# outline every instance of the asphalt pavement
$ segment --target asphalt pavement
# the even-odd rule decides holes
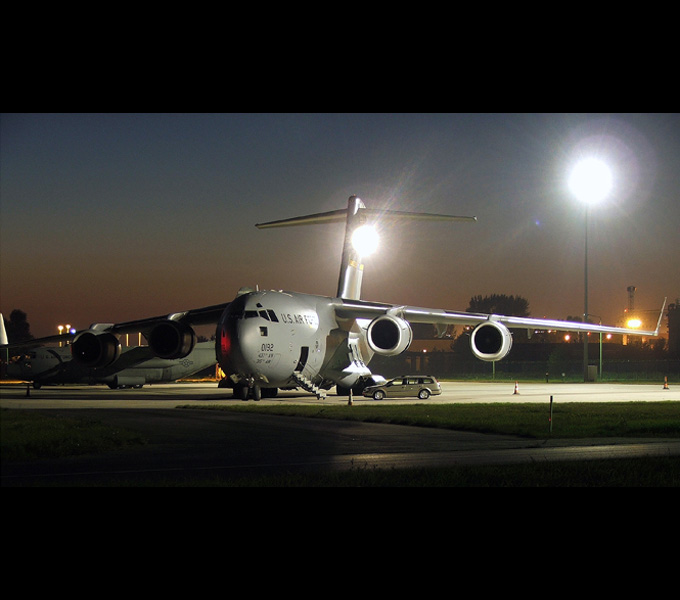
[[[3,464],[2,487],[25,485],[122,485],[143,481],[174,482],[204,477],[227,478],[285,473],[372,468],[401,468],[456,465],[473,465],[680,454],[680,441],[647,439],[559,440],[529,440],[513,436],[492,435],[396,425],[315,419],[223,411],[191,410],[207,404],[241,404],[228,391],[215,389],[214,384],[175,384],[128,390],[74,386],[47,387],[27,393],[25,387],[0,387],[0,408],[40,409],[67,416],[82,416],[138,433],[147,443],[104,454]],[[548,402],[551,395],[559,402],[680,400],[680,392],[654,385],[586,384],[521,384],[518,395],[508,384],[469,384],[445,383],[443,396],[430,398],[429,402]],[[322,401],[307,393],[288,392],[260,403],[348,404],[348,398],[332,395]],[[355,405],[376,401],[354,397]]]

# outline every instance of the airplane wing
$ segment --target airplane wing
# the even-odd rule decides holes
[[[38,338],[14,343],[0,344],[0,348],[4,350],[9,350],[10,353],[16,350],[29,350],[38,347],[59,342],[66,343],[70,342],[74,338],[74,334],[64,334],[62,335],[48,336],[44,338]]]
[[[69,333],[52,335],[42,338],[26,340],[21,342],[17,342],[9,343],[2,314],[0,314],[0,348],[11,351],[18,350],[25,350],[53,343],[69,343],[75,336],[75,334]]]
[[[169,321],[179,322],[198,326],[216,323],[229,303],[214,305],[171,314],[118,323],[96,323],[85,329],[79,330],[74,333],[60,334],[13,343],[8,342],[3,321],[0,326],[0,348],[10,350],[24,350],[55,343],[68,343],[72,341],[83,331],[108,332],[115,334],[135,333],[142,332],[148,340],[147,333],[155,326],[161,323]],[[0,314],[0,323],[2,318]]]
[[[117,334],[144,332],[149,330],[160,323],[168,321],[182,322],[191,325],[199,326],[212,324],[217,322],[229,303],[220,304],[164,315],[108,325],[106,330],[112,333]]]
[[[665,298],[655,331],[633,330],[626,328],[578,322],[479,313],[459,312],[447,310],[395,305],[357,300],[351,300],[339,299],[335,309],[337,316],[344,319],[357,318],[373,319],[382,315],[389,314],[403,319],[411,323],[425,323],[437,325],[464,325],[475,326],[490,321],[501,323],[509,328],[538,329],[548,329],[564,331],[596,332],[629,335],[657,336],[666,302]]]

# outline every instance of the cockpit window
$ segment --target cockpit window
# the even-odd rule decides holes
[[[242,312],[235,312],[231,314],[231,318],[240,319],[244,318],[247,319],[260,317],[266,320],[266,321],[279,322],[279,321],[274,311],[270,309],[263,309],[259,310],[245,310]]]

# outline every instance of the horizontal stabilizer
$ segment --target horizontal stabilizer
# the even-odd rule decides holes
[[[390,210],[370,209],[360,209],[360,213],[382,220],[413,220],[436,221],[444,221],[473,222],[477,221],[477,216],[458,216],[438,214]]]
[[[426,213],[402,211],[359,208],[357,214],[381,220],[408,220],[473,222],[477,221],[477,216],[460,216]],[[286,219],[257,224],[255,226],[261,229],[290,226],[311,225],[341,222],[346,222],[348,211],[345,209],[307,215]]]
[[[257,224],[255,226],[260,229],[291,226],[321,224],[337,222],[344,222],[347,217],[347,209],[333,211],[313,214],[303,216]]]

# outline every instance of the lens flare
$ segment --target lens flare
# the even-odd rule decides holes
[[[576,166],[572,172],[569,182],[569,186],[573,194],[582,201],[588,203],[594,203],[600,201],[608,195],[612,187],[612,177],[610,169],[599,159],[591,158],[582,161]]]
[[[367,256],[373,253],[377,249],[378,241],[378,235],[374,227],[369,225],[364,225],[357,228],[352,235],[352,244],[356,251],[362,256]]]

